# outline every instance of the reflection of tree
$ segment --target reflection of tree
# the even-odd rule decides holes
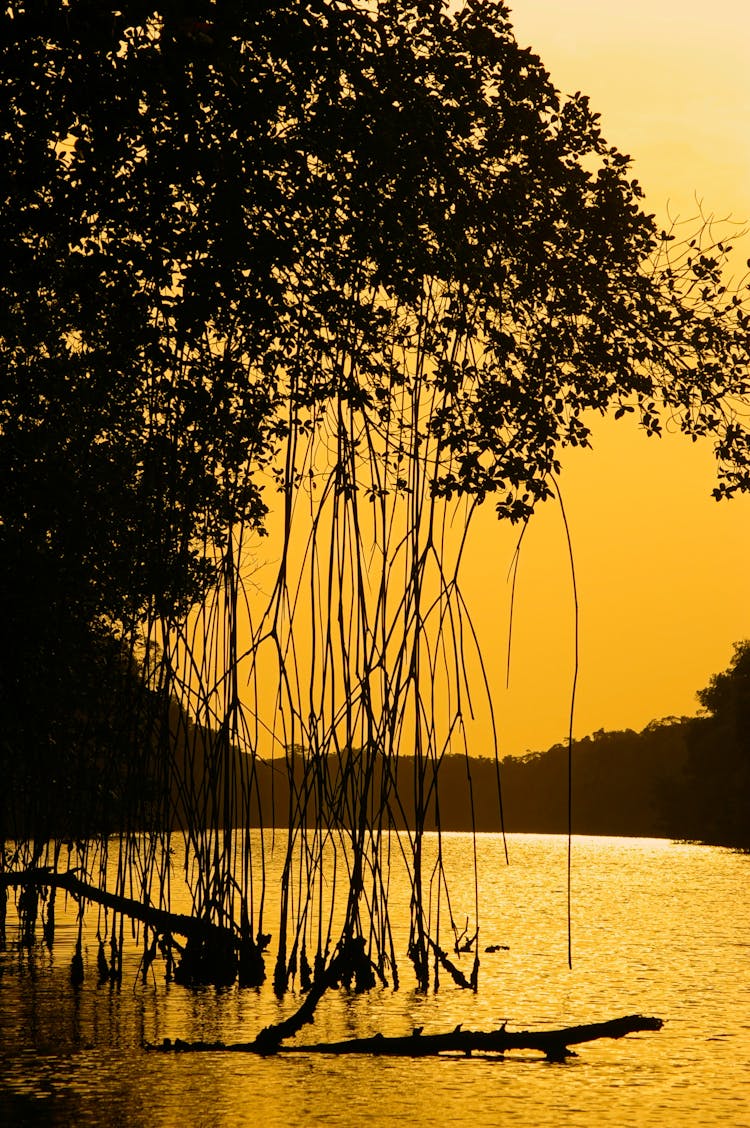
[[[134,728],[102,671],[118,671],[130,693],[136,664],[167,722],[158,727],[160,822],[173,821],[176,773],[188,849],[198,859],[194,910],[220,928],[261,931],[263,898],[253,890],[248,824],[261,740],[286,749],[290,830],[276,979],[282,990],[308,940],[323,962],[337,945],[322,889],[325,851],[345,826],[350,899],[340,951],[360,952],[363,937],[381,976],[392,958],[383,837],[399,816],[394,780],[400,750],[413,751],[412,954],[419,982],[426,987],[433,920],[425,906],[421,833],[435,804],[434,775],[446,752],[464,746],[464,719],[473,708],[464,657],[474,635],[458,582],[463,536],[450,540],[449,524],[491,496],[501,517],[524,521],[550,492],[561,446],[588,443],[587,411],[635,412],[648,432],[658,432],[665,413],[692,437],[709,434],[718,449],[721,493],[747,488],[746,432],[735,410],[747,378],[747,313],[720,281],[725,248],[706,229],[687,247],[654,230],[624,156],[606,144],[585,97],[560,98],[538,58],[516,46],[504,7],[476,1],[452,16],[431,4],[383,3],[376,12],[352,3],[123,6],[115,12],[78,0],[60,9],[32,0],[3,11],[2,260],[0,447],[0,543],[8,602],[3,682],[10,716],[3,761],[43,746],[26,788],[63,753],[85,772],[108,745],[107,724],[142,765],[149,737]],[[277,577],[263,612],[253,612],[246,588],[248,546],[262,531],[274,485],[283,521]],[[81,740],[73,719],[99,717],[95,741]],[[299,650],[303,614],[314,638],[307,668]],[[292,896],[292,867],[303,843],[302,894]],[[271,653],[271,693],[259,685],[260,655]],[[243,804],[236,834],[229,824],[237,794]]]

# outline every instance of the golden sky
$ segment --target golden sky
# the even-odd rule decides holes
[[[750,637],[750,495],[727,503],[714,502],[715,468],[711,443],[692,444],[677,433],[650,440],[627,418],[597,422],[593,450],[565,452],[561,485],[573,545],[580,610],[580,657],[574,731],[579,738],[600,728],[641,728],[654,719],[697,712],[696,691],[730,662],[733,642]],[[633,158],[633,172],[647,193],[646,206],[666,226],[669,216],[688,221],[699,214],[699,199],[705,214],[750,221],[750,145],[745,124],[750,113],[750,7],[745,0],[717,0],[710,10],[692,0],[629,0],[625,5],[596,0],[516,0],[513,15],[518,40],[538,52],[561,92],[585,91],[601,116],[605,138]],[[558,505],[551,501],[540,507],[525,535],[517,578],[510,689],[505,690],[511,586],[508,577],[519,529],[497,521],[491,498],[472,523],[462,571],[462,588],[482,647],[498,723],[501,755],[544,749],[567,737],[575,637],[570,564],[565,530]],[[257,665],[258,711],[275,733],[260,749],[265,756],[302,737],[272,719],[279,676],[273,649],[265,647]],[[296,686],[301,704],[318,693],[310,668],[309,579],[303,581],[295,607]],[[255,546],[249,569],[260,607],[268,600],[279,563],[281,511],[270,518],[271,537]],[[492,754],[491,732],[480,683],[473,684],[477,719],[471,725],[463,708],[470,752]],[[434,683],[433,701],[450,713],[452,690]],[[308,526],[303,518],[292,561],[305,559]],[[750,258],[749,237],[737,262]]]
[[[575,728],[580,737],[599,728],[641,728],[653,718],[696,712],[695,692],[730,661],[733,642],[750,636],[750,497],[717,504],[709,495],[715,479],[711,446],[695,445],[677,435],[650,441],[625,421],[598,426],[594,451],[572,452],[564,459],[563,495],[573,540],[580,606],[580,659]],[[745,0],[717,0],[711,6],[691,0],[565,0],[516,0],[511,10],[518,40],[538,52],[562,92],[584,91],[601,115],[605,138],[633,157],[633,171],[646,192],[646,206],[664,224],[668,216],[691,219],[700,199],[705,213],[750,220],[750,7]],[[466,562],[465,583],[489,660],[500,721],[502,754],[544,748],[566,736],[572,670],[573,624],[570,573],[564,529],[558,508],[548,502],[534,519],[525,538],[518,576],[510,692],[504,691],[509,589],[507,573],[517,532],[496,526],[490,506],[482,518],[480,545]],[[750,256],[750,240],[746,240],[740,263]]]

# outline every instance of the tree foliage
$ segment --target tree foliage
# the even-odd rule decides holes
[[[733,656],[728,669],[712,676],[707,686],[697,694],[701,706],[713,719],[735,726],[741,733],[750,734],[750,642],[746,640],[735,644]]]
[[[745,433],[731,415],[729,395],[746,392],[746,314],[721,289],[716,255],[699,249],[672,263],[645,213],[625,156],[606,144],[585,96],[559,97],[539,59],[516,44],[505,6],[477,1],[450,15],[435,4],[392,2],[372,11],[351,2],[287,4],[123,4],[119,9],[77,0],[62,7],[28,0],[7,4],[2,17],[2,254],[5,298],[0,333],[4,371],[2,401],[3,534],[86,574],[95,606],[115,617],[141,610],[155,597],[163,611],[200,585],[205,537],[221,545],[235,520],[262,523],[261,472],[296,419],[314,420],[331,400],[345,405],[376,434],[399,424],[394,390],[413,377],[403,358],[418,349],[431,407],[419,420],[423,440],[437,443],[433,490],[494,495],[500,514],[521,519],[547,491],[560,444],[588,441],[587,409],[636,408],[646,428],[657,431],[662,402],[691,434],[712,432],[719,447],[728,491],[745,484]]]
[[[712,676],[707,686],[696,695],[706,715],[690,723],[687,732],[689,755],[683,800],[693,814],[694,836],[716,843],[750,848],[750,834],[748,830],[748,811],[750,807],[750,643],[746,640],[735,644],[733,657],[727,669]]]

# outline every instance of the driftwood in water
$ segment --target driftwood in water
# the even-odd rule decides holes
[[[146,1049],[179,1052],[243,1052],[267,1055],[272,1053],[321,1054],[331,1055],[364,1054],[379,1056],[421,1057],[454,1054],[470,1055],[475,1052],[500,1056],[511,1050],[530,1050],[543,1053],[549,1061],[561,1061],[574,1054],[570,1046],[605,1038],[617,1039],[634,1032],[660,1030],[664,1022],[659,1018],[635,1014],[607,1021],[544,1031],[508,1031],[505,1025],[490,1032],[464,1030],[459,1026],[449,1033],[425,1034],[417,1031],[407,1036],[386,1037],[380,1034],[365,1038],[356,1038],[337,1042],[287,1046],[281,1045],[277,1039],[263,1039],[264,1032],[250,1043],[192,1042],[166,1039],[158,1046],[147,1044]]]
[[[295,1035],[303,1026],[314,1022],[314,1013],[318,1004],[326,992],[341,985],[349,989],[354,982],[354,992],[359,993],[374,985],[372,966],[366,953],[364,940],[360,937],[350,937],[342,942],[326,968],[322,959],[316,959],[315,975],[300,1007],[286,1019],[262,1029],[252,1044],[254,1052],[265,1055],[273,1054],[284,1048],[281,1043]]]
[[[22,871],[0,873],[0,887],[29,887],[63,889],[76,899],[102,905],[124,916],[143,922],[160,934],[175,934],[187,937],[205,935],[208,930],[217,927],[190,915],[173,913],[155,906],[105,890],[81,880],[73,870],[58,872],[46,866]]]
[[[292,1037],[305,1025],[313,1023],[315,1009],[327,990],[337,985],[343,961],[340,955],[332,961],[328,968],[320,969],[301,1005],[293,1014],[286,1019],[262,1029],[252,1044],[253,1052],[265,1055],[274,1054],[280,1050],[285,1039]]]
[[[194,916],[174,913],[151,904],[108,891],[84,881],[72,870],[58,872],[46,866],[22,871],[0,873],[0,890],[9,887],[62,889],[78,900],[99,904],[125,917],[142,922],[180,951],[181,959],[175,971],[175,981],[186,983],[211,983],[217,985],[227,985],[235,981],[238,971],[243,985],[257,986],[265,980],[262,952],[268,937],[257,943],[249,936],[240,936],[231,929]],[[174,934],[188,939],[184,948],[173,940]]]

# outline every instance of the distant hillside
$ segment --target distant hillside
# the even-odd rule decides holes
[[[572,827],[576,834],[647,836],[674,836],[679,834],[678,808],[684,794],[689,753],[688,734],[691,721],[672,720],[652,723],[640,733],[631,730],[607,732],[603,730],[574,743],[572,761]],[[502,778],[507,828],[513,830],[563,832],[567,829],[568,749],[566,744],[558,744],[546,752],[503,761]]]
[[[709,746],[713,733],[710,717],[654,722],[642,731],[600,732],[575,743],[573,751],[573,832],[579,834],[669,837],[696,839],[742,846],[750,842],[726,817],[731,807],[722,787],[733,776],[726,770],[726,749],[717,743],[708,774],[696,751]],[[425,829],[499,831],[562,833],[567,832],[568,746],[560,743],[547,751],[520,758],[506,757],[499,766],[502,801],[502,821],[494,760],[474,757],[467,763],[465,756],[445,755],[435,776],[432,765],[426,771]],[[288,758],[290,773],[283,761],[254,763],[236,753],[230,771],[235,782],[231,819],[237,822],[243,788],[252,773],[251,823],[267,826],[287,826],[291,807],[304,804],[311,826],[319,803],[326,805],[328,825],[350,825],[357,809],[357,763],[361,754],[356,750],[343,761],[330,757],[318,765],[317,782],[305,781],[305,757],[300,751]],[[415,762],[412,757],[400,756],[390,785],[390,826],[415,826],[414,788]],[[382,762],[375,761],[373,794],[383,794]],[[192,784],[192,794],[202,794],[203,785]],[[194,760],[195,779],[204,775]]]
[[[642,732],[600,732],[575,744],[573,754],[573,831],[580,834],[699,837],[695,823],[683,817],[680,808],[688,791],[689,731],[693,721],[654,723]],[[502,821],[494,759],[473,757],[468,764],[464,756],[446,755],[437,772],[437,788],[428,793],[426,825],[427,829],[466,830],[497,833],[503,824],[507,831],[561,833],[567,831],[568,746],[560,744],[545,752],[518,758],[505,758],[499,766],[502,802]],[[414,758],[401,756],[395,779],[398,800],[390,803],[396,824],[414,825],[413,782],[415,769]],[[284,776],[277,772],[274,803],[270,803],[269,772],[264,785],[260,774],[263,812],[274,810],[274,819],[284,821],[290,794]],[[333,763],[327,767],[333,778],[340,769]],[[429,768],[426,777],[430,782],[433,772]]]
[[[166,702],[140,684],[137,668],[113,645],[99,643],[96,692],[87,686],[66,715],[67,727],[51,728],[45,745],[40,738],[40,725],[32,722],[25,737],[26,754],[6,757],[0,801],[0,839],[31,834],[67,836],[169,825],[238,823],[282,827],[303,807],[310,826],[324,807],[323,824],[350,825],[360,817],[358,798],[368,772],[368,795],[388,798],[388,811],[380,826],[415,826],[415,759],[405,755],[389,765],[377,755],[372,766],[357,748],[316,762],[315,778],[302,748],[272,763],[251,758],[232,746],[228,733],[198,727],[173,699]],[[703,841],[750,849],[750,642],[737,644],[731,665],[697,695],[705,715],[652,722],[642,731],[600,731],[574,744],[572,765],[574,834],[660,836]],[[427,829],[462,830],[564,833],[567,829],[568,748],[561,743],[544,752],[503,760],[499,766],[503,818],[498,795],[498,767],[492,759],[448,755],[424,772],[424,824]]]
[[[572,828],[576,834],[671,837],[750,849],[750,642],[737,643],[731,665],[697,694],[704,716],[653,721],[643,731],[601,731],[574,743],[572,763],[573,805]],[[500,772],[504,826],[507,831],[563,833],[567,830],[568,746],[561,743],[544,752],[502,760]],[[428,794],[426,827],[453,830],[499,831],[501,823],[496,764],[488,758],[471,758],[468,767],[465,757],[447,755],[440,764],[437,788]],[[400,757],[394,782],[399,797],[390,804],[396,820],[413,825],[415,807],[411,798],[415,764],[411,757]],[[285,820],[290,791],[283,773],[275,773],[275,802],[270,803],[270,769],[264,766],[258,773],[258,795],[264,811],[272,811],[276,825]],[[343,766],[330,763],[326,769],[333,779]]]
[[[573,832],[595,834],[665,836],[750,849],[750,642],[737,643],[728,669],[712,677],[707,687],[696,694],[704,715],[691,718],[671,718],[649,724],[642,732],[600,732],[575,743],[573,751]],[[502,761],[503,795],[508,830],[560,831],[566,829],[567,747],[559,744],[547,752]]]

